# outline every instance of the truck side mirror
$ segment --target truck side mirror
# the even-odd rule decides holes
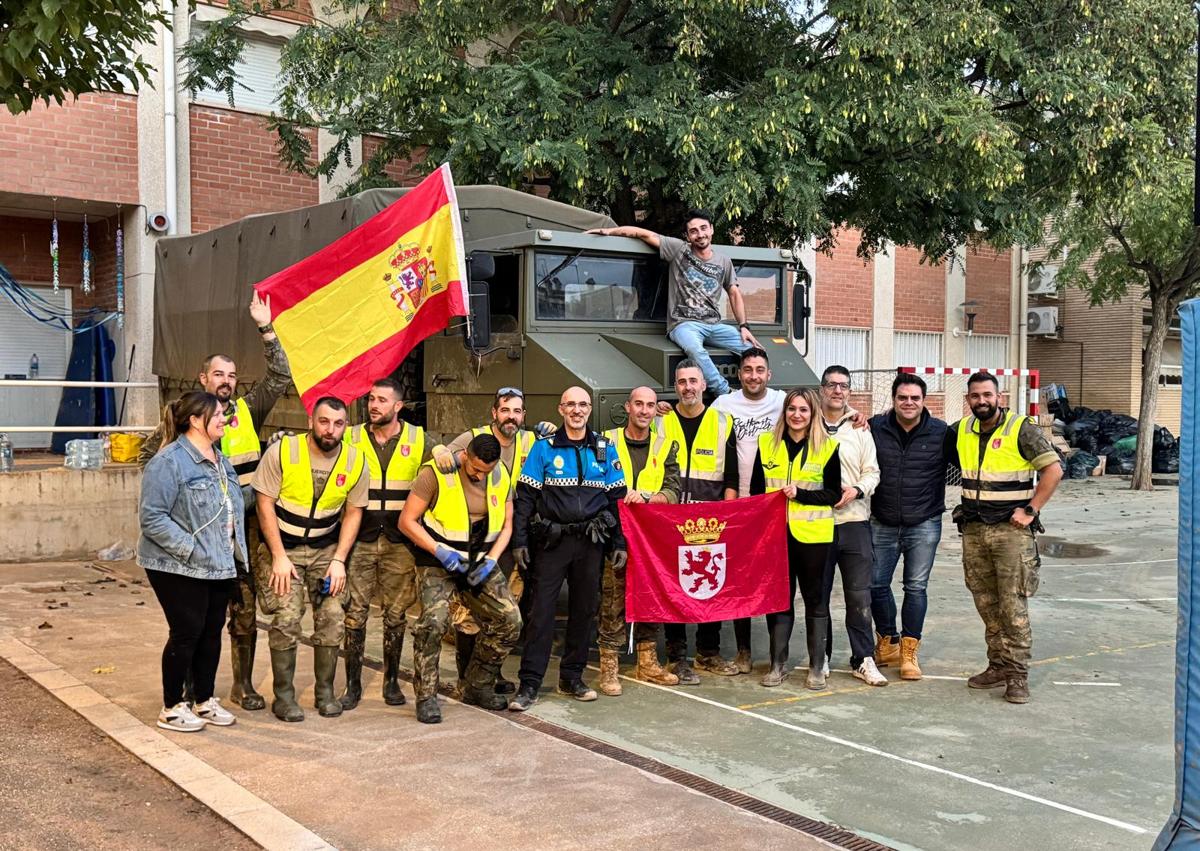
[[[465,342],[468,348],[475,351],[483,350],[489,348],[491,344],[490,309],[490,297],[489,286],[486,281],[471,280],[468,287],[469,299],[468,307],[470,316],[470,333],[464,327]]]
[[[492,254],[481,252],[473,252],[468,257],[468,279],[473,282],[491,281],[495,274],[495,258]]]
[[[808,303],[809,287],[806,282],[797,281],[793,286],[792,297],[792,332],[794,340],[802,340],[806,337],[807,322],[811,315],[811,309]]]

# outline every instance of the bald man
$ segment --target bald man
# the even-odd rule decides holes
[[[512,711],[525,711],[536,702],[549,661],[554,629],[556,603],[565,580],[569,587],[569,603],[565,645],[559,669],[558,692],[582,701],[594,701],[598,694],[582,680],[599,600],[601,571],[606,549],[616,569],[623,570],[627,560],[626,545],[618,523],[618,505],[628,493],[618,454],[607,438],[589,428],[593,405],[587,390],[573,386],[562,393],[558,409],[563,424],[552,436],[536,441],[523,467],[516,488],[512,553],[515,566],[521,572],[530,598],[518,692],[508,706]]]
[[[662,418],[656,416],[657,395],[654,389],[644,386],[633,389],[624,405],[627,419],[625,427],[604,432],[616,452],[627,488],[624,501],[628,506],[649,503],[676,504],[680,501],[681,485],[677,458],[678,444],[667,435]],[[628,625],[625,619],[625,571],[614,566],[612,559],[606,559],[602,576],[599,632],[600,672],[598,687],[601,694],[618,697],[622,692],[618,672],[618,657],[628,641]],[[662,668],[657,657],[657,639],[662,627],[656,623],[638,623],[634,627],[637,656],[636,679],[664,685],[677,685],[678,677]]]

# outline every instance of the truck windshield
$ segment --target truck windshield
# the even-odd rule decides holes
[[[667,313],[667,277],[665,264],[654,256],[625,257],[574,252],[537,252],[535,262],[537,319],[601,322],[640,321],[665,322]],[[748,322],[758,324],[779,324],[782,314],[782,268],[734,262],[739,285],[745,302]],[[727,297],[722,296],[722,312],[725,319],[733,320]]]

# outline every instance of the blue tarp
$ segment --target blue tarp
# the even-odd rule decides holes
[[[1200,849],[1200,632],[1193,626],[1200,618],[1200,576],[1196,571],[1197,531],[1200,521],[1200,501],[1198,494],[1196,439],[1198,426],[1197,412],[1200,401],[1200,343],[1197,336],[1200,319],[1200,300],[1190,300],[1181,306],[1183,349],[1182,420],[1180,436],[1178,564],[1178,615],[1176,655],[1175,714],[1176,789],[1172,815],[1154,845],[1154,849]]]

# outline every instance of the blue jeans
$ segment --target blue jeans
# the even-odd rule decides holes
[[[718,371],[706,349],[706,345],[726,349],[738,355],[750,346],[742,340],[739,328],[723,323],[710,324],[696,321],[684,321],[675,326],[669,333],[669,338],[682,348],[688,357],[698,364],[703,374],[708,390],[718,395],[722,395],[730,391],[729,383]]]
[[[938,515],[914,526],[889,526],[872,519],[871,524],[874,549],[874,566],[871,587],[872,613],[877,633],[886,636],[897,636],[897,609],[891,586],[896,567],[902,554],[904,559],[903,576],[904,597],[901,612],[904,636],[920,639],[927,608],[927,588],[942,530],[942,516]]]

